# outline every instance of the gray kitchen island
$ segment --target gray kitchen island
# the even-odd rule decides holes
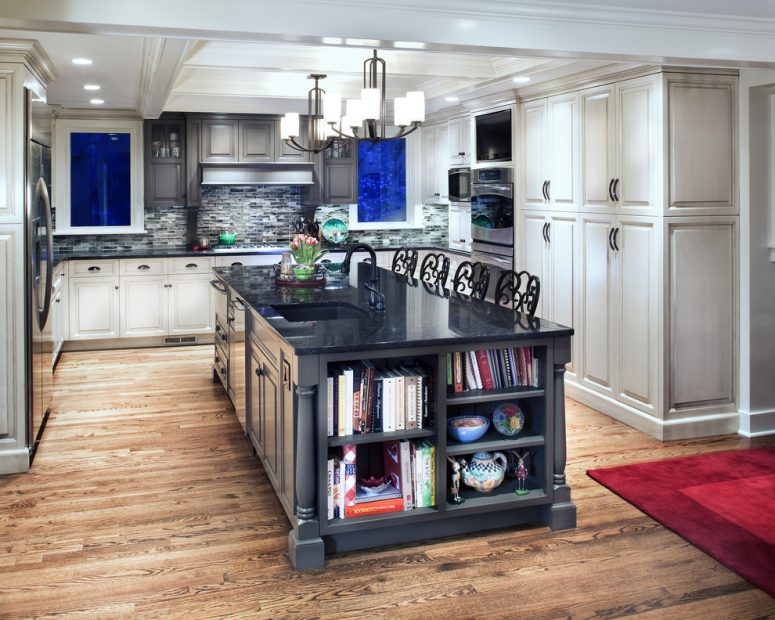
[[[245,308],[246,431],[291,523],[288,554],[295,569],[322,568],[326,554],[532,523],[544,523],[554,530],[576,527],[576,512],[565,477],[566,450],[563,374],[569,358],[572,329],[464,296],[446,293],[379,268],[379,288],[385,299],[385,311],[378,311],[369,305],[370,265],[360,262],[349,275],[332,275],[325,285],[312,287],[277,286],[270,267],[232,267],[215,269],[215,275]],[[398,439],[434,445],[432,505],[399,512],[330,519],[328,459],[345,445],[364,447]],[[432,386],[429,419],[419,427],[331,436],[327,415],[331,407],[328,378],[338,365],[362,361],[387,370],[417,363],[428,369]],[[530,346],[536,361],[533,385],[462,391],[447,390],[448,353]],[[516,494],[518,480],[508,480],[487,494],[468,487],[460,491],[465,503],[455,503],[451,498],[449,458],[471,458],[472,453],[529,451],[526,487]],[[509,438],[491,428],[473,443],[462,443],[447,437],[447,418],[462,414],[489,415],[500,403],[517,403],[525,418],[523,431]]]

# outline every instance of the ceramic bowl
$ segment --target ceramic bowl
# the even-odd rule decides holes
[[[231,245],[235,244],[236,240],[236,233],[221,233],[219,236],[219,243],[226,245]]]
[[[473,415],[467,415],[465,416],[456,416],[448,419],[447,424],[449,436],[453,439],[462,443],[469,443],[480,439],[488,430],[490,423],[488,417]]]
[[[525,419],[524,414],[516,403],[502,403],[495,408],[492,415],[494,428],[501,434],[507,437],[513,437],[519,434],[524,427]]]

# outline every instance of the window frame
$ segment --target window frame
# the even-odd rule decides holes
[[[55,119],[54,164],[52,173],[53,185],[53,205],[56,211],[56,221],[54,235],[95,235],[144,234],[144,204],[143,149],[143,124],[141,120],[103,119]],[[72,226],[70,198],[71,181],[70,176],[70,169],[71,133],[128,133],[130,137],[130,226]]]

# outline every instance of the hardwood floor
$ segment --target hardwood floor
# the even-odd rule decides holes
[[[775,601],[587,477],[585,469],[726,449],[775,444],[775,437],[747,440],[739,436],[661,443],[572,401],[568,401],[569,462],[567,471],[578,513],[578,529],[558,532],[532,527],[331,556],[324,570],[297,573],[291,570],[287,556],[288,522],[259,463],[255,460],[221,387],[210,382],[211,346],[65,354],[59,366],[51,416],[31,473],[0,478],[0,618],[62,614],[77,617],[180,617],[331,618],[377,616],[400,618],[577,618],[635,616],[678,618],[757,618],[775,614]]]

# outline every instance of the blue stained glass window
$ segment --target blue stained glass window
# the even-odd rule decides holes
[[[407,220],[406,193],[406,146],[404,138],[373,143],[366,141],[358,142],[358,222],[402,222]]]
[[[130,133],[80,133],[72,132],[70,136],[70,200],[71,226],[85,227],[106,226],[131,226],[130,155]]]

